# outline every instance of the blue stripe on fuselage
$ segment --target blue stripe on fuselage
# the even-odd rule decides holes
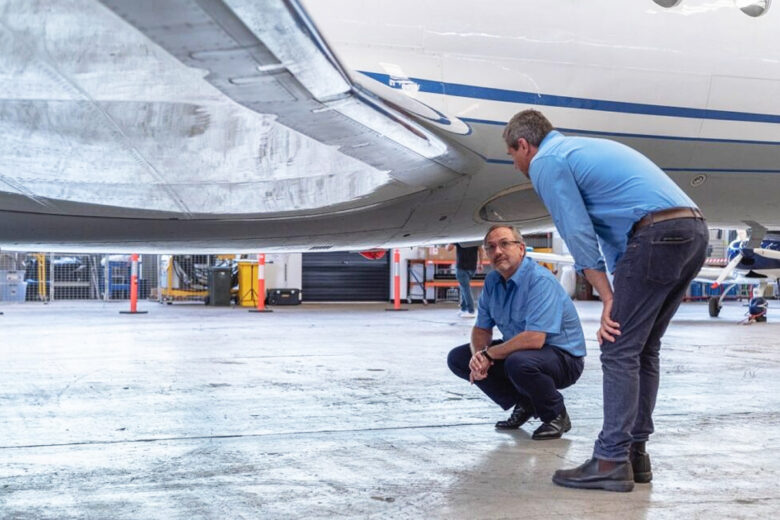
[[[701,119],[771,123],[780,124],[780,115],[693,108],[613,101],[562,96],[510,90],[454,83],[448,83],[417,78],[407,78],[419,86],[419,90],[423,92],[453,96],[517,103],[601,111]],[[365,71],[358,72],[389,86],[390,75]]]

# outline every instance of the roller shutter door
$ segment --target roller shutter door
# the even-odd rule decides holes
[[[389,301],[390,254],[379,260],[368,260],[357,253],[335,252],[326,252],[322,253],[303,253],[302,258],[302,296],[304,301]]]

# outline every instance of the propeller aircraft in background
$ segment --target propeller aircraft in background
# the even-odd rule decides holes
[[[719,314],[724,299],[732,289],[740,285],[751,285],[755,287],[748,305],[748,314],[747,323],[766,321],[766,314],[768,303],[765,297],[769,284],[774,282],[780,292],[780,232],[771,232],[756,222],[749,222],[751,234],[748,240],[735,240],[729,246],[727,253],[728,264],[722,269],[704,267],[695,281],[712,283],[713,288],[724,287],[720,295],[709,298],[709,315],[716,318]]]

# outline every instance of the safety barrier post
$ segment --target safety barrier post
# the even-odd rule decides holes
[[[257,285],[257,309],[250,309],[249,312],[265,313],[274,311],[265,308],[265,279],[264,281],[265,273],[265,254],[261,253],[258,256]]]
[[[393,266],[394,288],[394,305],[392,309],[384,309],[387,311],[407,311],[408,309],[400,307],[400,286],[401,288],[400,279],[400,253],[399,249],[393,249]]]
[[[138,254],[132,254],[131,259],[132,262],[131,267],[130,294],[130,311],[120,311],[120,314],[145,314],[149,311],[138,311],[137,308],[138,282]]]
[[[48,301],[47,292],[47,276],[45,267],[46,259],[46,253],[37,253],[36,255],[38,290],[38,297],[40,301],[46,302]]]

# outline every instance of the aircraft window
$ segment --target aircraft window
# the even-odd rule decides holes
[[[682,0],[653,0],[656,4],[660,6],[665,8],[669,8],[677,6],[681,1]]]
[[[766,13],[770,6],[772,0],[735,0],[735,3],[740,10],[751,17],[757,17]]]

